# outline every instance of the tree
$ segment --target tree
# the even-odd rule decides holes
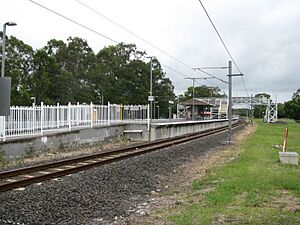
[[[194,94],[195,98],[208,97],[214,97],[221,98],[226,97],[226,95],[219,92],[221,92],[221,91],[219,87],[211,87],[204,85],[200,85],[202,86],[196,86],[194,89]],[[181,101],[185,101],[192,98],[193,94],[193,87],[191,86],[189,87],[188,87],[187,91],[184,92],[184,95],[181,95],[179,96]]]
[[[166,73],[164,72],[163,71],[159,62],[155,57],[152,61],[153,70],[152,74],[153,76],[153,94],[155,97],[155,102],[154,107],[159,106],[160,112],[160,117],[168,118],[169,114],[169,101],[175,101],[176,97],[174,93],[174,87],[170,79],[166,77]],[[175,109],[177,104],[173,104],[173,112]],[[150,68],[150,64],[147,64],[147,68]],[[152,110],[156,112],[156,109]],[[149,71],[148,75],[151,72]]]
[[[280,103],[277,105],[278,109],[277,107],[278,111],[278,118],[286,118],[287,116],[285,106],[285,104]]]
[[[47,45],[44,49],[49,55],[55,59],[53,66],[56,64],[60,67],[56,74],[54,74],[55,78],[54,80],[57,82],[58,86],[53,86],[52,93],[60,93],[61,99],[58,99],[58,96],[52,96],[56,99],[65,104],[68,102],[90,102],[95,100],[93,93],[91,82],[91,78],[96,66],[96,60],[95,55],[92,50],[88,45],[86,41],[77,37],[73,38],[71,37],[67,39],[67,44],[62,41],[53,39],[49,41]],[[63,82],[67,80],[67,85]]]
[[[144,62],[146,57],[146,53],[138,50],[134,44],[128,44],[120,43],[120,44],[103,48],[97,55],[97,68],[93,78],[93,82],[95,85],[96,93],[98,93],[100,97],[104,96],[104,102],[111,101],[111,102],[127,104],[148,104],[148,98],[150,86],[150,81],[149,77],[150,71],[150,64]],[[175,97],[173,91],[173,87],[170,80],[166,79],[165,75],[158,60],[154,58],[152,62],[153,86],[153,95],[158,96],[165,96],[169,95]]]
[[[147,71],[146,64],[142,60],[144,57],[145,53],[137,50],[135,44],[128,44],[120,43],[120,44],[103,48],[97,55],[97,61],[96,72],[93,77],[93,82],[95,85],[95,90],[99,97],[100,98],[104,97],[104,102],[111,101],[111,102],[127,104],[144,104],[148,101],[145,95],[145,89],[146,81],[145,76]]]
[[[30,98],[32,94],[29,86],[30,82],[30,75],[33,69],[33,55],[34,51],[33,51],[32,47],[26,44],[22,41],[11,35],[6,41],[6,51],[5,72],[5,76],[12,77],[11,96],[11,105],[27,105],[31,102]],[[0,36],[2,37],[2,32],[0,32]]]
[[[292,100],[289,101],[284,104],[285,109],[286,113],[291,119],[300,120],[300,98],[299,91],[300,89],[298,89],[296,93],[293,94]]]
[[[49,93],[51,96],[51,100],[56,103],[58,102],[62,104],[68,104],[68,102],[75,102],[74,96],[71,85],[68,83],[73,82],[74,78],[73,73],[67,71],[65,58],[66,58],[68,54],[67,45],[63,41],[59,40],[51,39],[43,49],[47,52],[48,56],[53,60],[53,71],[55,71],[51,76],[51,85]]]
[[[17,105],[32,104],[31,97],[35,97],[38,105],[41,101],[47,104],[54,104],[58,102],[62,104],[81,102],[107,103],[108,101],[121,104],[148,104],[148,99],[150,83],[149,79],[150,69],[149,63],[145,63],[146,57],[146,53],[138,50],[134,44],[126,44],[122,43],[117,45],[104,47],[96,56],[86,41],[78,37],[68,38],[66,43],[60,40],[51,39],[46,46],[35,51],[32,48],[16,38],[12,37],[8,40],[7,50],[6,75],[12,77],[12,104]],[[153,58],[152,74],[153,72],[153,95],[158,96],[158,103],[161,107],[161,114],[167,114],[168,100],[175,100],[174,89],[171,81],[167,79],[158,60]]]
[[[255,118],[262,118],[264,113],[266,110],[266,106],[262,105],[258,105],[254,107],[254,111],[253,114]],[[256,94],[255,97],[256,98],[260,98],[264,97],[269,99],[271,96],[269,94],[263,93],[258,93],[260,94]]]
[[[54,57],[48,55],[46,51],[44,49],[40,49],[35,52],[33,57],[34,67],[33,72],[31,76],[31,85],[30,83],[31,90],[36,99],[36,103],[39,104],[43,102],[47,104],[54,104],[56,103],[53,97],[54,92],[55,88],[54,88],[53,84],[56,85],[55,75],[59,70],[58,66],[55,62],[55,61]]]

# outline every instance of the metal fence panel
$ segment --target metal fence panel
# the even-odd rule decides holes
[[[77,129],[98,126],[106,126],[112,123],[127,123],[134,122],[147,123],[149,119],[148,116],[148,105],[120,105],[107,103],[108,105],[80,104],[73,105],[70,103],[67,105],[44,105],[42,102],[40,106],[31,105],[31,107],[25,106],[10,107],[10,115],[2,118],[0,122],[0,126],[6,131],[0,133],[0,141],[4,141],[8,139],[18,138],[37,135],[42,135],[46,132],[58,132],[62,130],[70,131],[73,129]]]

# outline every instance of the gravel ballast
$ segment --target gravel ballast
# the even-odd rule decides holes
[[[166,178],[174,176],[174,170],[185,163],[202,156],[208,152],[213,150],[227,139],[227,132],[215,135],[147,154],[74,174],[45,182],[28,186],[23,190],[16,190],[0,193],[0,224],[73,224],[124,224],[124,219],[129,215],[135,213],[137,216],[145,214],[140,210],[140,205],[147,205],[153,197],[153,194],[160,191],[161,187],[162,177]]]

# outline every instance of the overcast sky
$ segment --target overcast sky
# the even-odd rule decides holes
[[[269,93],[280,102],[289,100],[294,92],[300,87],[300,74],[298,73],[300,65],[300,1],[296,0],[202,0],[202,1],[224,40],[232,55],[244,76],[244,80],[249,93],[254,95],[263,92]],[[118,23],[182,62],[191,67],[224,66],[228,64],[229,57],[208,20],[198,0],[154,0],[150,1],[140,0],[79,0]],[[35,49],[45,46],[48,40],[54,38],[66,41],[68,37],[80,37],[86,40],[95,53],[104,47],[115,43],[68,21],[26,0],[1,0],[0,24],[10,21],[18,22],[16,27],[7,27],[7,35],[13,35],[30,45]],[[207,76],[196,73],[186,66],[181,64],[106,20],[83,6],[75,0],[34,0],[118,42],[135,43],[139,50],[145,50],[148,55],[156,56],[160,62],[190,77],[200,77]],[[164,71],[174,84],[176,94],[182,93],[193,83],[181,75],[164,67]],[[233,96],[247,96],[241,78],[233,77]],[[197,85],[204,84],[210,86],[218,86],[227,94],[227,86],[217,80],[198,80]],[[222,79],[226,79],[227,70],[210,70],[209,72]],[[232,72],[239,73],[235,67]]]

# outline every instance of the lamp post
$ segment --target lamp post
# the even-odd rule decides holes
[[[5,140],[5,116],[9,115],[10,113],[10,96],[11,90],[10,92],[11,86],[11,78],[4,78],[5,74],[5,56],[6,56],[5,52],[6,32],[6,26],[13,26],[17,24],[14,22],[7,22],[3,24],[3,28],[2,47],[2,64],[1,69],[0,90],[0,138],[4,138],[2,139]]]
[[[13,26],[18,25],[15,22],[11,21],[12,22],[7,22],[3,24],[3,31],[2,46],[2,62],[1,73],[1,77],[4,77],[5,75],[5,55],[6,57],[5,51],[6,35],[6,26]]]
[[[150,105],[149,116],[149,141],[151,141],[151,131],[152,115],[152,111],[154,98],[152,94],[152,59],[155,57],[151,56],[146,58],[150,58],[150,93],[149,91],[148,101],[150,102],[149,107]]]
[[[32,97],[30,98],[33,102],[33,105],[36,105],[36,97]]]
[[[172,118],[172,106],[174,103],[174,101],[169,101],[169,120],[173,119]]]
[[[156,100],[154,99],[153,94],[153,89],[152,91],[153,87],[151,86],[153,86],[152,69],[152,60],[154,57],[152,56],[148,56],[150,57],[146,57],[150,59],[150,88],[148,100],[150,101],[150,119],[151,121],[153,116],[152,113],[153,104],[152,102]]]

